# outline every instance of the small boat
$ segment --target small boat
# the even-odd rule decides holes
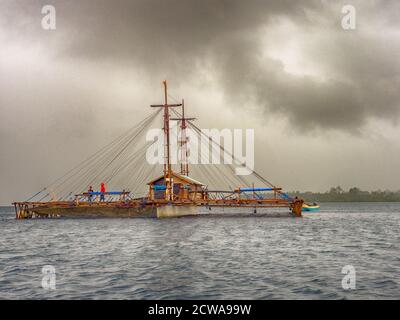
[[[317,203],[314,202],[313,204],[305,203],[303,203],[302,208],[303,211],[317,211],[321,208],[320,207]]]

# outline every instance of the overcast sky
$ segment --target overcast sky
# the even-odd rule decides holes
[[[199,117],[198,126],[205,128],[254,128],[256,136],[256,169],[275,184],[287,190],[324,191],[337,184],[345,188],[357,186],[363,189],[400,189],[400,18],[400,2],[396,0],[329,1],[315,0],[294,1],[192,0],[146,0],[130,1],[82,0],[76,1],[0,0],[0,204],[8,204],[14,200],[23,200],[44,186],[150,113],[149,104],[162,102],[161,80],[168,78],[172,96],[185,99],[189,114]],[[41,7],[47,3],[56,7],[56,30],[43,30]],[[343,30],[341,23],[345,3],[356,7],[356,30]]]

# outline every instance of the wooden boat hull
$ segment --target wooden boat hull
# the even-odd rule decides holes
[[[123,202],[113,203],[102,202],[92,203],[53,202],[19,203],[14,203],[16,212],[16,219],[45,218],[169,218],[191,216],[216,216],[227,217],[231,216],[236,217],[301,217],[301,213],[303,201],[273,203],[273,202],[239,204],[230,202],[230,204],[214,202],[210,201],[202,204],[188,203],[171,204],[167,202],[151,203],[140,200],[127,203]]]
[[[222,217],[268,217],[275,218],[294,217],[295,215],[289,208],[265,207],[239,206],[199,206],[199,215],[205,216]]]
[[[230,207],[212,206],[172,206],[164,205],[166,206],[122,207],[94,206],[73,206],[69,207],[55,206],[40,206],[27,209],[19,218],[23,219],[30,218],[166,218],[192,216],[235,217],[292,217],[296,215],[286,208],[256,208],[248,206],[239,207],[235,206]]]
[[[152,218],[157,217],[157,212],[156,208],[152,206],[140,207],[117,207],[95,206],[78,206],[74,207],[35,207],[28,210],[33,213],[33,218],[52,218],[56,217],[63,218]]]

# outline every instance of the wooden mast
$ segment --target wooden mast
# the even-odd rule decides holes
[[[181,174],[188,176],[189,174],[187,156],[187,144],[186,129],[185,108],[184,103],[184,99],[182,99],[182,111],[181,132]]]
[[[170,149],[170,135],[169,124],[170,118],[169,113],[167,80],[163,80],[164,90],[164,142],[165,140],[164,149],[164,180],[166,184],[166,188],[165,197],[167,201],[173,200],[173,196],[171,178],[171,172]]]
[[[166,157],[166,161],[164,161],[164,177],[167,179],[164,181],[168,182],[171,175],[170,151],[170,145],[169,124],[169,109],[168,104],[167,81],[165,80],[163,81],[164,89],[164,130],[165,148],[164,157]]]
[[[185,110],[184,99],[182,99],[182,118],[178,120],[181,120],[181,174],[184,175],[189,176],[189,166],[188,159],[187,140],[187,136],[186,132],[187,126],[186,120],[195,120],[195,118],[186,118],[185,115]]]
[[[184,99],[182,99],[182,113],[181,117],[177,118],[170,118],[170,120],[176,120],[180,121],[181,136],[179,141],[181,157],[180,160],[180,170],[181,168],[180,174],[188,176],[189,174],[188,151],[187,146],[187,136],[186,132],[187,126],[187,122],[188,120],[192,121],[197,119],[195,118],[186,118],[185,115],[185,110]]]
[[[170,134],[169,123],[170,119],[169,110],[170,107],[179,107],[183,104],[168,104],[168,91],[167,80],[163,80],[164,92],[164,105],[151,105],[151,107],[160,107],[164,108],[164,124],[163,128],[164,134],[164,179],[166,186],[165,199],[168,201],[173,200],[173,196],[171,179],[172,173],[171,167],[170,152]]]

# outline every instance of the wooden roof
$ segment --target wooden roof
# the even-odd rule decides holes
[[[187,182],[188,183],[194,185],[204,186],[204,184],[188,176],[179,174],[174,172],[172,172],[170,176],[175,177]],[[164,179],[164,175],[154,179],[147,183],[149,185],[153,184],[161,179]]]

